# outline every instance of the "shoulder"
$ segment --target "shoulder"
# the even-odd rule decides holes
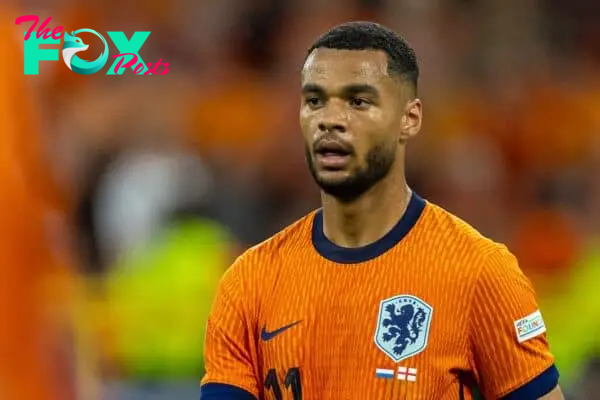
[[[217,304],[223,304],[224,315],[231,309],[237,309],[241,318],[256,321],[265,289],[271,286],[277,280],[279,260],[283,259],[283,253],[289,258],[290,252],[299,251],[310,245],[313,211],[264,241],[248,249],[238,256],[221,278],[217,293]]]
[[[268,272],[269,266],[273,265],[284,256],[288,257],[292,254],[301,252],[311,245],[312,225],[316,210],[307,214],[289,225],[285,227],[275,234],[261,242],[247,249],[238,257],[227,271],[226,276],[244,277],[248,278],[255,275],[262,275]]]
[[[427,213],[424,222],[428,231],[435,234],[436,239],[441,242],[454,244],[461,243],[471,248],[476,247],[484,251],[489,248],[493,248],[495,243],[489,238],[484,235],[476,228],[458,216],[452,213],[441,206],[428,201],[427,204]]]
[[[504,243],[499,242],[483,234],[476,228],[456,215],[436,204],[428,202],[427,215],[423,220],[424,227],[423,232],[428,236],[427,240],[432,241],[442,257],[452,260],[459,268],[468,268],[473,276],[479,276],[484,270],[502,275],[508,275],[521,274],[516,258]]]
[[[240,262],[247,264],[254,264],[269,261],[281,256],[282,252],[290,252],[311,244],[312,224],[316,211],[312,211],[306,215],[287,226],[272,236],[246,250],[239,258]]]

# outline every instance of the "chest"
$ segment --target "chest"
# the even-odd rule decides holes
[[[426,279],[426,271],[397,270],[394,274],[384,270],[363,271],[356,269],[314,270],[307,274],[283,274],[265,297],[259,322],[260,332],[258,350],[266,393],[278,391],[277,385],[292,390],[292,385],[300,385],[305,391],[314,391],[316,398],[326,398],[322,393],[338,393],[340,398],[355,398],[352,394],[362,393],[360,398],[377,398],[374,393],[410,390],[425,381],[443,391],[456,379],[452,371],[468,368],[467,319],[464,300],[452,288],[434,284]]]

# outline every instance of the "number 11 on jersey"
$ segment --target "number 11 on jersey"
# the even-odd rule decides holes
[[[287,371],[284,383],[286,389],[292,391],[293,400],[302,400],[302,393],[300,371],[296,366],[295,368],[291,368]],[[283,396],[276,370],[274,369],[270,369],[267,374],[264,384],[266,391],[272,390],[276,400],[283,400]]]

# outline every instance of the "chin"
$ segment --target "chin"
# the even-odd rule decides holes
[[[342,170],[323,170],[318,173],[318,182],[328,186],[331,185],[335,186],[342,185],[352,179],[351,175],[348,171]]]
[[[353,181],[347,174],[345,175],[340,174],[337,176],[319,176],[317,183],[321,190],[325,193],[341,200],[345,200],[349,201],[353,200],[362,194],[364,190],[360,190]]]

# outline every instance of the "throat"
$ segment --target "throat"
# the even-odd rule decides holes
[[[324,202],[323,206],[324,234],[329,240],[340,247],[355,248],[367,246],[381,239],[394,228],[405,212],[411,197],[411,191],[407,187],[395,196],[387,196],[383,198],[365,198],[351,204],[328,204]]]
[[[324,205],[323,209],[317,212],[313,221],[312,232],[312,241],[314,248],[322,257],[339,264],[352,264],[363,263],[376,258],[382,255],[399,244],[403,239],[414,227],[424,211],[426,204],[425,200],[413,193],[408,192],[406,198],[410,200],[398,200],[394,203],[385,204],[379,203],[372,209],[363,210],[359,208],[360,212],[350,213],[348,208],[341,209]]]
[[[362,247],[374,242],[385,234],[385,232],[381,232],[377,234],[370,232],[367,215],[360,213],[348,213],[339,216],[339,221],[331,226],[327,227],[327,222],[325,225],[325,234],[333,242],[339,246],[351,248]],[[325,219],[328,220],[325,214]]]

